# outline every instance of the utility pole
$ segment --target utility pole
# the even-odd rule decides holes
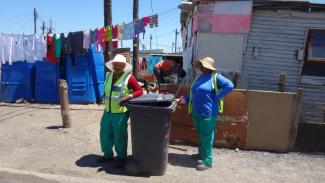
[[[175,54],[177,51],[177,36],[179,32],[178,32],[176,28],[175,33]]]
[[[150,33],[150,52],[152,48],[152,35]]]
[[[171,53],[173,53],[174,47],[174,43],[172,43],[172,48]]]
[[[34,10],[34,34],[36,34],[36,30],[38,29],[36,29],[37,25],[36,26],[38,15],[35,7]]]
[[[105,27],[110,26],[111,28],[112,24],[112,0],[104,0],[104,25]],[[112,42],[110,41],[106,41],[105,44],[104,58],[105,62],[112,60]],[[108,71],[106,67],[105,68],[105,74]]]
[[[138,60],[139,44],[139,39],[137,35],[133,40],[133,74],[136,78],[137,74],[137,66]],[[138,19],[139,5],[139,0],[133,0],[133,21],[137,20]]]
[[[46,28],[45,23],[46,22],[42,21],[42,25],[41,30],[42,28],[42,33],[44,36],[45,30]]]

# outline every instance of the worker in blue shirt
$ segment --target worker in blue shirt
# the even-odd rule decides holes
[[[183,97],[176,99],[177,102],[183,104],[189,104],[189,112],[192,116],[195,128],[199,138],[200,143],[198,150],[198,154],[193,154],[192,157],[198,160],[202,158],[202,163],[198,164],[196,168],[197,170],[202,171],[212,167],[212,150],[217,117],[219,112],[222,112],[223,106],[223,102],[221,102],[223,98],[232,91],[234,87],[232,82],[226,78],[221,75],[216,73],[216,69],[214,66],[214,61],[211,57],[206,57],[196,61],[195,65],[202,73],[196,78],[191,87],[189,96]]]

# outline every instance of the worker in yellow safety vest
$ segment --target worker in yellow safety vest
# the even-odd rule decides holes
[[[98,162],[101,163],[113,161],[117,161],[120,165],[125,165],[127,154],[127,147],[128,137],[127,126],[127,122],[129,118],[129,113],[127,108],[124,104],[129,100],[135,97],[137,97],[143,94],[143,91],[135,77],[131,75],[132,66],[126,62],[126,58],[122,54],[117,54],[114,59],[104,64],[112,71],[107,73],[104,86],[105,98],[104,100],[105,106],[104,114],[103,114],[100,125],[100,138],[101,148],[104,155],[98,159]],[[115,146],[116,157],[114,157],[113,146]]]

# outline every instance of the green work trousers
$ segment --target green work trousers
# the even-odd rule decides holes
[[[212,151],[213,145],[214,135],[214,131],[216,126],[216,122],[217,116],[203,116],[192,113],[192,117],[196,131],[199,137],[199,146],[198,150],[200,155],[202,159],[203,164],[208,165],[212,165],[212,159],[213,155]]]
[[[100,127],[100,139],[102,152],[104,153],[104,157],[108,158],[112,158],[114,155],[113,150],[112,150],[114,145],[115,147],[115,151],[118,158],[126,158],[127,156],[127,145],[128,141],[127,122],[129,117],[129,113],[128,112],[124,113],[110,113],[105,111],[102,117]]]

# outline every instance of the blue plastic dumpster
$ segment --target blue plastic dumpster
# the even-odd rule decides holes
[[[59,68],[59,64],[57,63],[53,63],[45,61],[37,61],[35,65],[36,74],[35,85],[35,101],[39,103],[46,103],[55,104],[59,103],[58,78],[59,80],[60,75]]]
[[[23,99],[29,101],[33,101],[34,99],[34,84],[35,74],[34,65],[33,63],[29,63],[25,61],[18,61],[10,65],[8,63],[4,64],[2,64],[1,71],[1,75],[0,96],[2,101],[10,103],[14,102],[19,99]]]

